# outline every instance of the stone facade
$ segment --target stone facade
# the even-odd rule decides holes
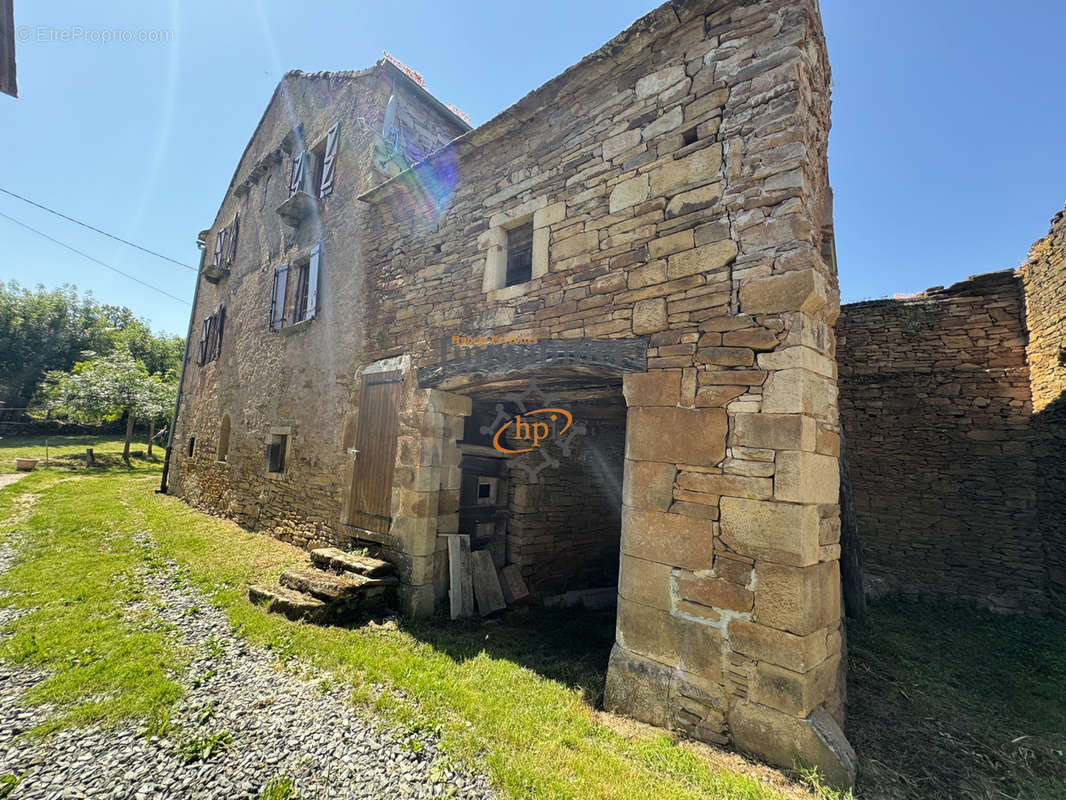
[[[1062,611],[1064,526],[1062,390],[1066,385],[1066,370],[1058,362],[1058,349],[1066,339],[1066,269],[1063,265],[1063,215],[1054,221],[1051,235],[1034,245],[1025,268],[976,276],[945,289],[937,287],[911,298],[844,305],[837,327],[841,417],[847,437],[850,468],[869,591],[961,600],[1004,611]]]
[[[355,542],[396,564],[406,611],[426,614],[447,595],[447,535],[459,529],[465,417],[532,378],[571,400],[576,420],[584,397],[618,409],[615,421],[589,419],[606,461],[593,505],[616,504],[615,513],[581,521],[571,502],[583,489],[576,460],[529,488],[511,479],[509,557],[535,579],[542,567],[561,589],[577,578],[550,565],[588,557],[595,571],[619,552],[617,632],[605,689],[608,708],[712,742],[729,742],[779,763],[812,762],[839,783],[854,779],[854,757],[840,732],[842,690],[837,456],[839,447],[833,325],[840,308],[827,233],[829,73],[817,7],[813,0],[704,0],[666,4],[484,125],[470,132],[387,63],[362,73],[286,77],[247,150],[207,241],[240,209],[241,255],[215,285],[200,282],[194,318],[228,304],[219,358],[187,369],[173,460],[173,488],[191,502],[297,541]],[[641,354],[592,363],[553,355],[476,371],[451,362],[437,342],[483,334],[535,339],[554,348],[614,342]],[[287,200],[277,173],[340,123],[337,182],[325,200]],[[280,262],[300,264],[309,257],[319,270],[316,317],[271,331],[271,278]],[[357,515],[368,429],[396,424],[395,457],[388,451],[389,512]],[[398,175],[381,166],[391,140],[377,135],[390,94],[401,96],[399,119],[440,148]],[[528,275],[511,281],[511,236],[531,235]],[[396,415],[358,416],[387,393],[372,388],[388,376]],[[224,414],[232,419],[229,452],[221,465],[213,446]],[[269,174],[281,193],[251,207]]]

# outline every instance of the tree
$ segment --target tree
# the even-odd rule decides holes
[[[75,363],[124,349],[129,351],[134,359],[143,362],[149,374],[170,376],[180,369],[184,345],[183,338],[153,333],[146,321],[136,318],[129,308],[100,304],[89,294],[81,295],[71,286],[47,291],[42,285],[31,291],[11,281],[7,284],[0,283],[0,405],[23,408],[29,405],[35,388],[49,371],[69,371]]]
[[[41,391],[49,408],[89,422],[96,422],[126,418],[126,432],[122,458],[129,465],[129,453],[133,432],[134,418],[139,417],[149,420],[157,420],[167,412],[167,402],[172,402],[176,386],[173,381],[150,375],[142,362],[135,359],[128,349],[121,349],[107,355],[76,363],[70,372],[48,372]]]

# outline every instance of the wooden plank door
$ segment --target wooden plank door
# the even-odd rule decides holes
[[[358,452],[354,461],[349,507],[348,524],[370,531],[387,534],[391,521],[391,494],[396,452],[403,378],[401,370],[368,374],[363,376],[354,447]]]

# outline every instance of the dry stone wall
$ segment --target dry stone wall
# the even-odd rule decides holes
[[[1020,271],[1026,293],[1026,319],[1030,334],[1027,352],[1031,373],[1034,414],[1032,429],[1033,450],[1037,468],[1033,483],[1037,496],[1039,525],[1044,539],[1044,554],[1048,571],[1048,590],[1052,610],[1059,615],[1066,615],[1066,460],[1063,456],[1066,451],[1066,212],[1061,212],[1053,218],[1049,234],[1031,247],[1028,261]]]
[[[1041,540],[1035,534],[1034,454],[1027,435],[1031,411],[1022,284],[1010,270],[978,277],[908,299],[846,304],[837,325],[841,415],[848,443],[848,454],[869,588],[873,592],[899,591],[905,594],[968,600],[996,608],[1016,610],[1043,603],[1044,581]]]

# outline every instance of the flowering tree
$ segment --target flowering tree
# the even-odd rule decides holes
[[[143,363],[134,359],[127,349],[120,349],[107,355],[76,363],[70,372],[51,372],[46,375],[42,390],[47,405],[51,410],[64,411],[74,417],[90,422],[113,420],[126,416],[126,432],[122,458],[128,464],[135,417],[155,421],[168,412],[167,403],[173,401],[173,387],[160,377],[149,375]]]

